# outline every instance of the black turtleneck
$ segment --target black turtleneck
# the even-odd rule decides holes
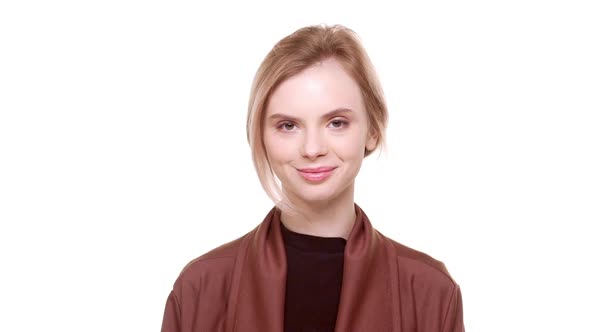
[[[344,250],[347,240],[337,237],[318,237],[294,232],[288,229],[281,223],[281,230],[285,246],[287,258],[287,274],[285,304],[284,332],[333,332],[336,321],[342,281]]]

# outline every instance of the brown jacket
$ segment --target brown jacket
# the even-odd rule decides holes
[[[344,267],[341,294],[335,332],[464,332],[460,287],[452,279],[443,264],[425,254],[404,246],[386,237],[374,229],[363,211],[355,204],[357,218],[346,244],[344,256]],[[286,279],[286,257],[280,227],[280,211],[274,207],[259,226],[242,237],[219,247],[194,260],[186,266],[176,281],[166,303],[162,327],[162,332],[283,332],[284,303]]]

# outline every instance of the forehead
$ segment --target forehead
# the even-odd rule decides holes
[[[276,113],[286,114],[303,117],[310,116],[320,116],[325,113],[340,108],[347,108],[356,113],[364,113],[362,94],[357,83],[343,68],[336,59],[328,59],[299,73],[281,83],[270,97],[267,110],[267,117],[271,116]]]

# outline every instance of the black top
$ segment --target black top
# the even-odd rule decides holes
[[[346,243],[345,239],[336,237],[328,238],[297,233],[289,230],[281,222],[281,230],[285,245],[287,260],[287,273],[285,307],[284,332],[333,332],[335,328],[342,281],[344,250]]]

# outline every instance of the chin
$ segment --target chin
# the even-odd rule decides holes
[[[289,196],[295,196],[299,200],[303,201],[310,204],[325,203],[335,200],[339,196],[337,192],[329,188],[321,188],[307,188],[298,190],[290,191]]]
[[[340,170],[324,181],[325,182],[313,184],[302,179],[298,173],[294,173],[292,177],[288,177],[289,180],[284,188],[288,198],[292,196],[294,200],[305,202],[307,204],[327,204],[338,199],[349,190],[354,182],[350,183],[344,179],[343,180],[341,172],[345,169],[337,169]]]
[[[328,203],[333,200],[336,198],[332,195],[312,194],[314,195],[308,195],[300,198],[309,204]]]

